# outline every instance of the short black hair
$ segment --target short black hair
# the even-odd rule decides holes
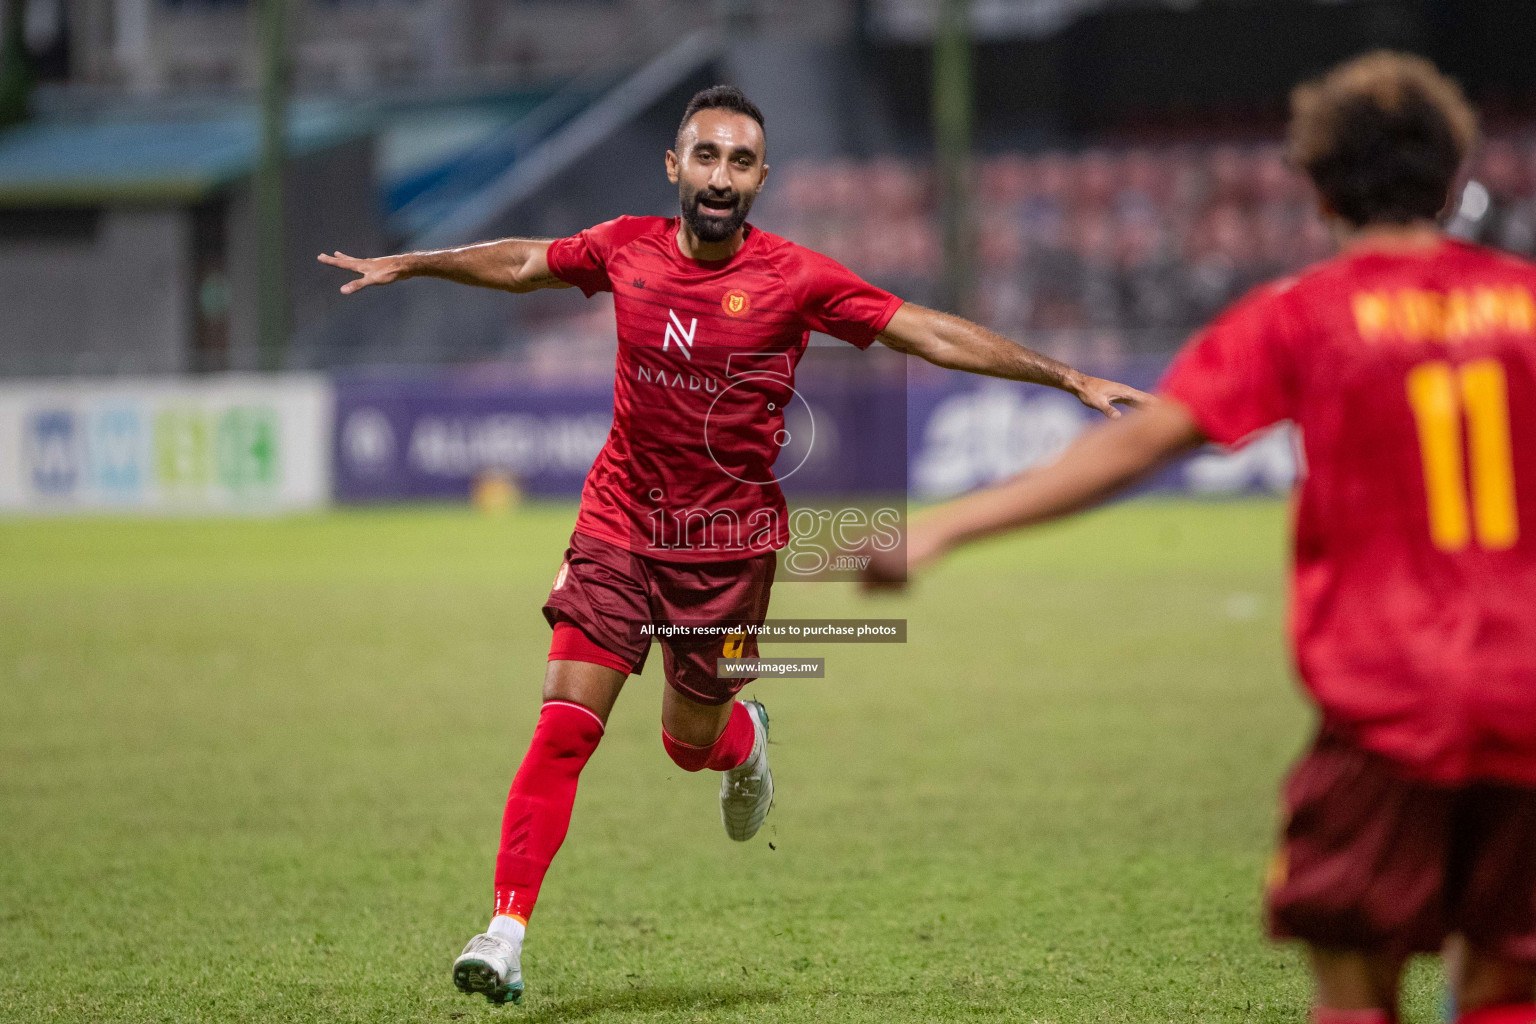
[[[1477,116],[1456,84],[1422,57],[1379,51],[1348,61],[1321,78],[1298,87],[1293,94],[1289,140],[1292,161],[1308,174],[1333,211],[1355,227],[1376,223],[1405,223],[1435,219],[1448,202],[1449,194],[1460,168],[1478,142]]]
[[[678,138],[691,119],[701,111],[713,109],[727,110],[750,117],[765,129],[764,117],[760,109],[738,88],[732,85],[718,84],[699,91],[688,102],[678,128]]]

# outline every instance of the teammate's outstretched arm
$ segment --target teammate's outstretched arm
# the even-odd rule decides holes
[[[369,286],[388,284],[414,277],[436,277],[464,284],[522,293],[543,289],[572,287],[551,273],[546,257],[550,240],[507,238],[453,248],[415,252],[372,258],[353,258],[339,251],[317,256],[320,261],[361,275],[339,287],[342,294],[351,294]]]
[[[867,588],[898,584],[907,573],[933,562],[949,551],[978,539],[1071,514],[1104,500],[1176,456],[1201,445],[1206,439],[1191,414],[1175,401],[1153,399],[1147,408],[1109,424],[1102,424],[1079,437],[1059,458],[1044,467],[1028,470],[997,485],[934,508],[915,519],[908,529],[904,560],[901,549],[874,556],[863,578]]]
[[[916,356],[941,367],[1054,387],[1074,395],[1084,404],[1114,419],[1121,414],[1114,402],[1139,407],[1149,404],[1153,397],[1126,385],[1083,374],[1067,365],[1026,348],[973,322],[908,302],[901,305],[877,339],[889,347]]]

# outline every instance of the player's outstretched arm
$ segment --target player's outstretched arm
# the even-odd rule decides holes
[[[906,302],[898,309],[878,339],[887,346],[946,368],[1051,386],[1072,394],[1085,404],[1113,419],[1121,414],[1114,403],[1138,407],[1151,403],[1151,396],[1122,384],[1082,374],[1065,364],[1025,348],[996,333],[964,319]]]
[[[361,275],[339,287],[342,294],[351,294],[367,287],[388,284],[414,277],[436,277],[464,284],[522,293],[542,289],[571,287],[551,273],[546,257],[550,240],[508,238],[447,249],[422,251],[372,258],[354,258],[340,252],[318,255],[319,261]]]
[[[932,563],[949,551],[979,539],[1068,515],[1096,504],[1145,476],[1172,458],[1204,443],[1205,437],[1189,412],[1176,402],[1154,399],[1149,407],[1111,423],[1101,425],[1080,436],[1058,459],[1042,467],[1028,470],[1000,484],[934,508],[917,518],[908,528],[905,549],[876,554],[863,575],[866,588],[899,584],[907,573]]]

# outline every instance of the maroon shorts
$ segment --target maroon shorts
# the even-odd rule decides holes
[[[1287,818],[1268,884],[1268,919],[1273,937],[1299,939],[1321,947],[1403,955],[1438,951],[1447,935],[1460,933],[1493,955],[1521,962],[1536,962],[1536,790],[1486,782],[1453,787],[1431,785],[1408,776],[1392,762],[1325,730],[1294,768],[1283,791]]]
[[[651,639],[640,634],[640,627],[648,623],[760,625],[766,616],[777,557],[773,552],[744,559],[702,563],[666,562],[643,556],[608,542],[576,532],[572,538],[543,611],[552,626],[564,620],[580,628],[595,644],[620,657],[636,675],[643,670]],[[660,637],[666,683],[694,701],[715,706],[730,701],[752,678],[718,678],[716,661],[721,656],[755,658],[758,652],[756,636],[748,634],[698,640]]]

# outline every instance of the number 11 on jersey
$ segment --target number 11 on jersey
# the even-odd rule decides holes
[[[1407,394],[1417,425],[1432,542],[1441,550],[1453,552],[1465,549],[1474,537],[1485,550],[1506,550],[1519,539],[1506,377],[1500,361],[1486,357],[1458,366],[1439,360],[1422,363],[1408,371]],[[1471,499],[1469,504],[1466,483],[1469,477],[1463,461],[1462,418],[1466,421],[1466,450],[1470,466]]]

